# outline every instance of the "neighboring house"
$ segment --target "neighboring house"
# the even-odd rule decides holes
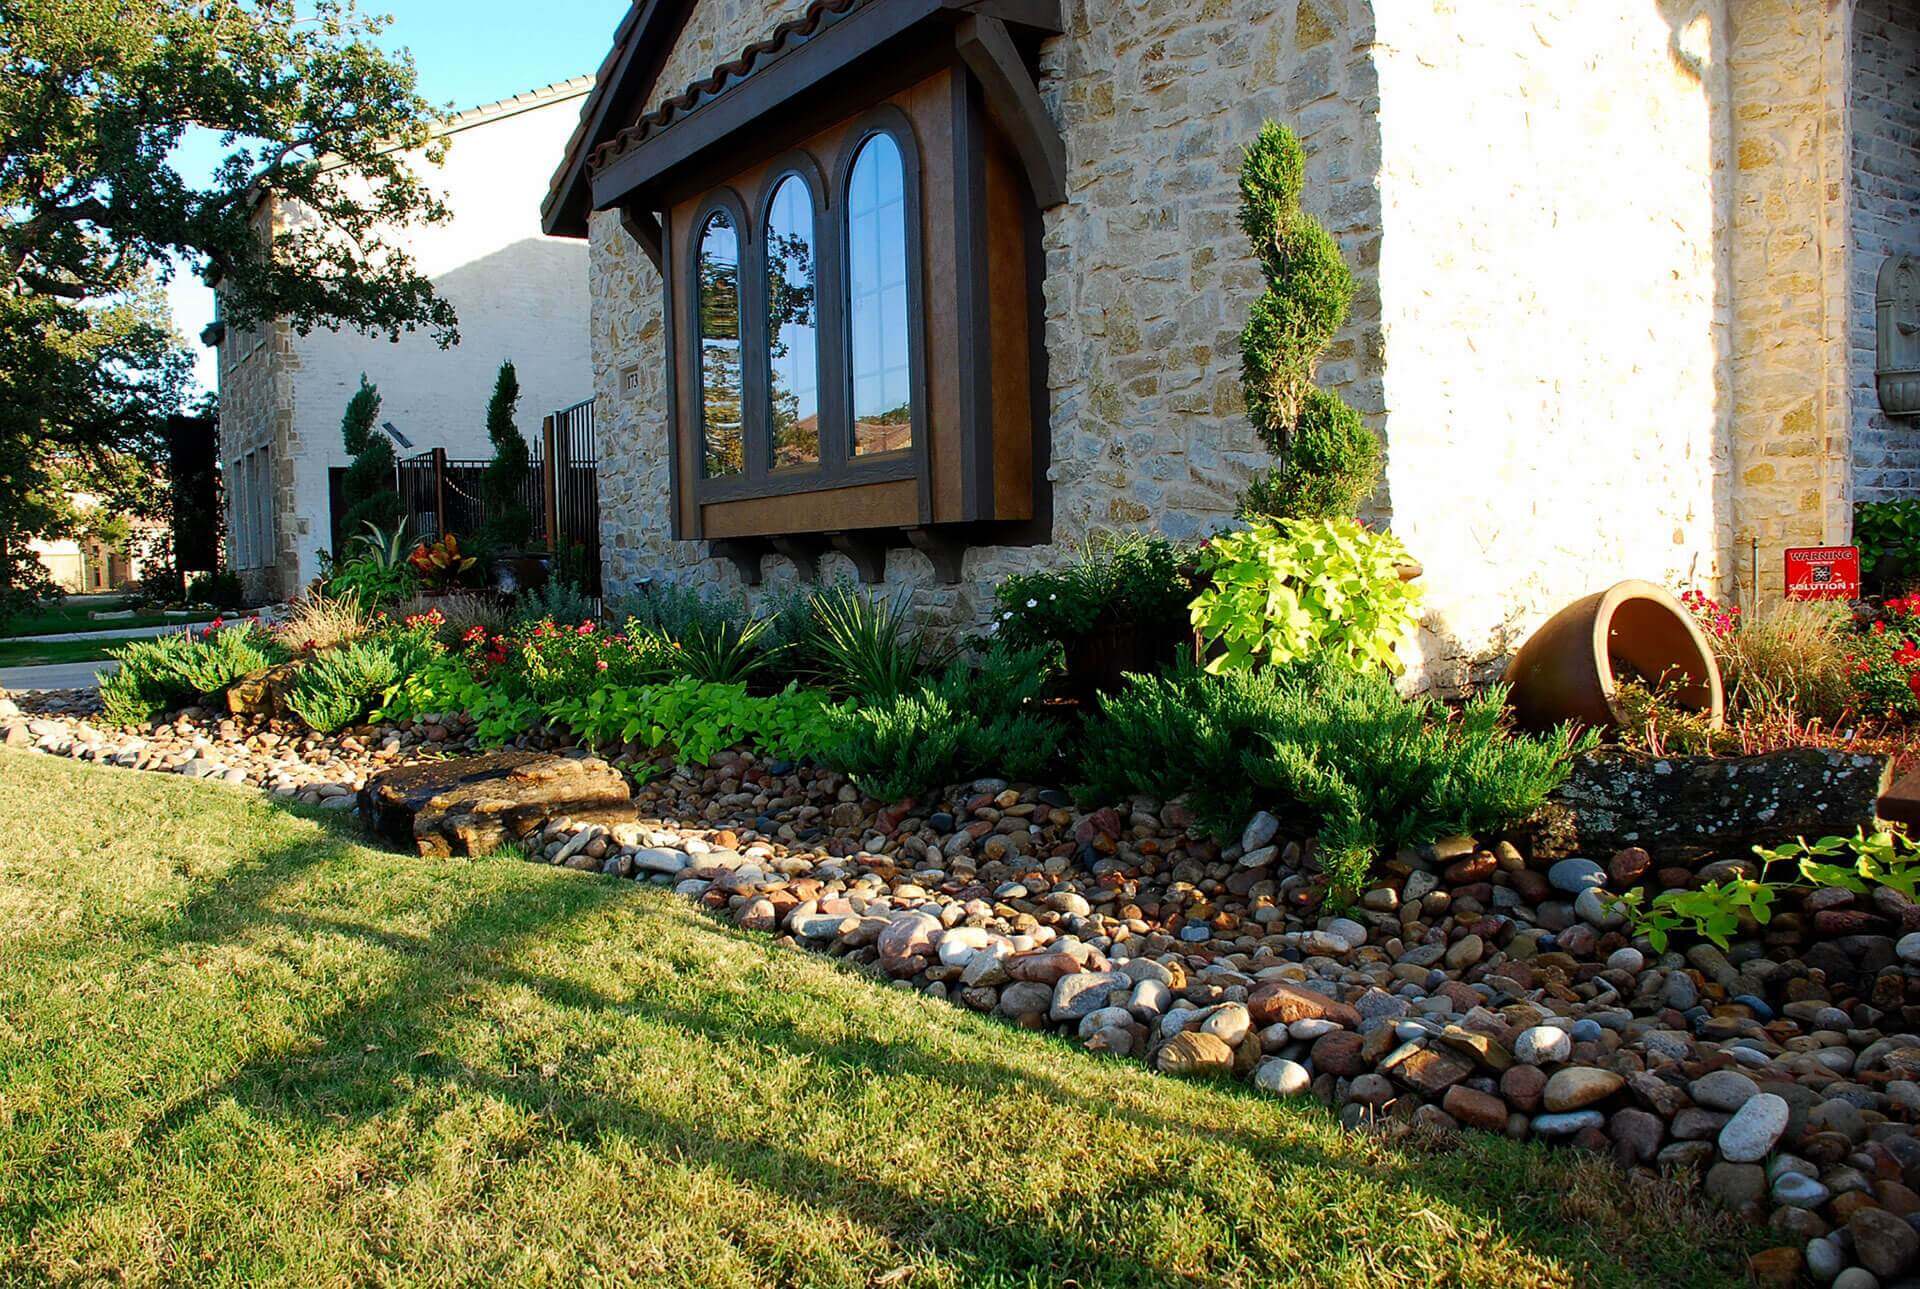
[[[141,552],[152,547],[164,529],[151,521],[131,520],[116,526],[126,535],[124,540],[110,540],[92,533],[70,538],[32,539],[27,544],[59,589],[71,594],[92,594],[125,589],[137,583],[146,571],[147,559]],[[76,493],[71,495],[73,509],[82,516],[99,509],[99,499],[90,494]]]
[[[1375,506],[1427,568],[1420,667],[1443,684],[1488,665],[1563,602],[1628,575],[1746,592],[1779,587],[1783,546],[1847,540],[1852,503],[1920,484],[1920,424],[1888,417],[1876,398],[1876,279],[1890,251],[1920,252],[1920,11],[1912,0],[1198,0],[1170,5],[1104,0],[645,0],[623,22],[544,209],[547,232],[590,239],[606,577],[613,592],[655,575],[717,583],[863,571],[963,624],[984,619],[993,582],[1105,527],[1149,527],[1193,537],[1229,519],[1249,471],[1268,463],[1243,416],[1237,335],[1262,282],[1235,220],[1237,158],[1268,117],[1295,128],[1309,151],[1307,206],[1335,232],[1360,283],[1353,319],[1318,370],[1383,436],[1387,466]],[[819,308],[796,321],[791,302],[817,280]],[[693,309],[702,278],[716,307]]]
[[[460,344],[443,351],[422,331],[393,342],[346,331],[318,330],[303,338],[282,322],[244,330],[216,322],[203,337],[218,347],[221,461],[227,487],[229,557],[254,597],[292,596],[317,574],[320,552],[333,546],[331,479],[349,463],[340,435],[341,418],[363,372],[380,389],[381,417],[404,437],[398,456],[441,448],[454,458],[484,459],[492,455],[483,420],[499,363],[513,359],[521,385],[519,428],[536,443],[542,415],[590,396],[592,376],[588,342],[587,253],[578,243],[539,235],[537,215],[552,157],[563,145],[593,82],[586,76],[460,113],[442,128],[452,141],[445,167],[417,167],[454,215],[449,223],[395,231],[389,240],[408,251],[458,313]],[[258,216],[263,229],[296,223],[303,213],[267,195]]]

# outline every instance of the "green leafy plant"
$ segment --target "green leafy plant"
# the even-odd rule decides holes
[[[502,361],[486,413],[486,430],[494,453],[482,477],[482,495],[486,508],[485,534],[490,544],[506,551],[524,551],[532,535],[533,519],[525,501],[525,490],[532,473],[531,456],[514,420],[521,390],[512,361]]]
[[[1533,812],[1565,779],[1572,757],[1594,745],[1595,734],[1576,736],[1567,727],[1545,737],[1516,734],[1505,725],[1503,689],[1495,686],[1454,713],[1427,695],[1404,700],[1381,669],[1353,670],[1336,659],[1321,657],[1288,667],[1217,675],[1191,671],[1163,677],[1134,677],[1124,691],[1105,697],[1081,740],[1087,795],[1110,801],[1141,793],[1161,799],[1185,796],[1201,820],[1221,836],[1234,832],[1259,801],[1278,802],[1319,835],[1321,864],[1340,898],[1356,895],[1379,856],[1457,832],[1480,832],[1512,825]]]
[[[995,636],[1016,648],[1044,645],[1066,646],[1102,627],[1125,624],[1163,630],[1172,638],[1185,632],[1188,606],[1195,589],[1188,552],[1166,539],[1153,535],[1104,533],[1091,538],[1064,566],[1008,576],[996,586]]]
[[[1644,936],[1656,952],[1665,952],[1675,931],[1687,931],[1727,950],[1733,937],[1747,922],[1767,926],[1778,898],[1791,890],[1837,888],[1863,894],[1875,886],[1885,886],[1912,900],[1920,886],[1920,851],[1901,833],[1885,829],[1869,834],[1863,829],[1852,836],[1829,835],[1811,843],[1802,838],[1771,848],[1755,845],[1752,849],[1759,862],[1758,875],[1738,875],[1691,890],[1666,890],[1648,899],[1644,887],[1608,897],[1610,906],[1624,915],[1636,936]]]
[[[102,712],[111,724],[140,723],[195,700],[217,696],[237,680],[285,660],[287,652],[266,632],[251,622],[229,626],[217,622],[203,632],[186,631],[133,641],[107,652],[121,667],[101,684]]]
[[[676,673],[704,683],[727,684],[745,682],[768,668],[785,649],[774,642],[772,619],[757,617],[691,623],[683,635],[669,642],[661,641]]]
[[[179,655],[175,664],[182,679],[198,696],[209,697],[222,693],[237,680],[265,669],[285,660],[288,654],[268,633],[252,623],[233,626],[217,626],[208,630]]]
[[[1283,460],[1280,466],[1255,480],[1242,501],[1247,514],[1287,518],[1351,517],[1374,491],[1380,468],[1379,442],[1343,399],[1310,383],[1319,358],[1346,320],[1356,287],[1332,235],[1299,206],[1305,179],[1305,152],[1294,133],[1269,120],[1247,152],[1241,166],[1239,221],[1268,283],[1240,336],[1243,386],[1250,420],[1266,446]]]
[[[831,736],[829,695],[794,684],[772,695],[753,695],[744,684],[712,684],[684,676],[662,684],[635,686],[606,686],[546,705],[545,714],[594,744],[637,743],[649,748],[671,748],[681,763],[702,763],[726,748],[747,745],[781,758],[807,759],[816,756]]]
[[[912,628],[906,597],[885,600],[838,583],[811,597],[811,624],[805,642],[806,651],[821,680],[833,691],[866,702],[878,702],[910,693],[916,677],[936,661],[937,652],[926,638]]]
[[[1854,541],[1860,551],[1862,576],[1865,588],[1879,594],[1902,593],[1920,583],[1920,499],[1903,499],[1857,503],[1854,512]]]
[[[1015,650],[997,644],[976,661],[954,658],[936,679],[903,692],[844,706],[830,714],[835,736],[822,759],[850,775],[865,792],[885,800],[900,800],[933,792],[945,785],[991,772],[1031,782],[1051,770],[1059,754],[1061,728],[1034,709],[1051,669],[1046,647]]]
[[[1393,649],[1413,624],[1421,593],[1415,583],[1402,579],[1399,567],[1408,561],[1407,551],[1391,533],[1370,530],[1347,518],[1252,523],[1246,530],[1214,537],[1203,550],[1202,569],[1209,582],[1191,604],[1191,623],[1215,653],[1206,668],[1214,672],[1246,669],[1260,663],[1281,664],[1325,652],[1358,667],[1382,666],[1396,673],[1404,668]]]

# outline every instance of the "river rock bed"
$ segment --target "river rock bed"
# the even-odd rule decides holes
[[[895,983],[1172,1074],[1242,1079],[1273,1095],[1313,1094],[1338,1107],[1343,1122],[1481,1129],[1607,1153],[1627,1169],[1690,1172],[1715,1200],[1769,1227],[1775,1243],[1752,1263],[1761,1283],[1830,1282],[1850,1289],[1915,1282],[1920,1256],[1920,908],[1893,891],[1822,891],[1722,950],[1692,943],[1663,954],[1630,939],[1598,892],[1700,883],[1741,860],[1671,868],[1632,848],[1594,857],[1534,858],[1507,841],[1456,838],[1394,858],[1355,907],[1336,917],[1323,909],[1309,839],[1286,837],[1272,815],[1257,815],[1229,845],[1207,838],[1177,801],[1083,811],[1060,792],[984,779],[923,805],[875,803],[833,772],[724,753],[706,767],[665,768],[635,789],[636,823],[546,822],[521,843],[530,856],[574,869],[663,884],[740,926],[855,963]],[[187,713],[138,736],[93,727],[83,697],[32,695],[29,712],[0,697],[0,740],[53,754],[215,778],[342,810],[380,769],[470,749],[459,721],[425,722],[326,739],[261,723]]]

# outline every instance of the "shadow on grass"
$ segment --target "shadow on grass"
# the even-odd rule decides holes
[[[394,1110],[425,1080],[501,1100],[541,1117],[551,1135],[593,1149],[609,1136],[630,1140],[654,1156],[713,1170],[797,1205],[838,1209],[851,1223],[885,1229],[903,1258],[939,1258],[969,1279],[1078,1277],[1103,1286],[1191,1281],[1193,1267],[1164,1265],[1060,1217],[1113,1202],[1204,1218],[1227,1233],[1212,1248],[1221,1265],[1212,1268],[1283,1272],[1263,1231],[1282,1217],[1258,1218],[1181,1143],[1200,1140],[1247,1157],[1279,1187],[1292,1170],[1316,1172],[1330,1194],[1380,1185],[1401,1192],[1407,1211],[1440,1201],[1519,1248],[1573,1267],[1596,1252],[1589,1241],[1515,1218],[1514,1207],[1554,1203],[1483,1176],[1488,1152],[1469,1146],[1453,1158],[1374,1149],[1331,1155],[1301,1132],[1201,1125],[1145,1110],[1123,1086],[1145,1072],[1091,1064],[1085,1088],[1039,1067],[1066,1045],[961,1012],[905,1043],[885,1038],[846,1016],[844,985],[825,975],[796,981],[764,966],[676,1002],[687,990],[641,986],[606,994],[574,979],[516,966],[521,951],[643,895],[630,885],[587,875],[462,886],[458,871],[442,870],[446,915],[420,934],[323,912],[326,896],[298,890],[309,876],[365,864],[352,824],[334,814],[296,809],[321,834],[236,862],[138,935],[154,954],[268,932],[353,939],[396,960],[388,981],[315,1017],[303,1041],[244,1062],[213,1084],[167,1106],[143,1126],[139,1143],[156,1156],[178,1134],[229,1100],[260,1115],[328,1132]],[[690,1035],[722,1052],[756,1048],[821,1069],[823,1111],[876,1079],[907,1078],[927,1087],[927,1113],[959,1100],[1044,1101],[1077,1119],[1115,1121],[1167,1141],[1167,1153],[1152,1165],[1105,1169],[1010,1215],[1003,1204],[963,1204],[929,1197],[901,1183],[882,1142],[861,1158],[827,1158],[783,1137],[774,1116],[760,1116],[761,1132],[720,1128],[667,1114],[644,1096],[582,1087],[567,1074],[490,1072],[436,1054],[447,1044],[455,999],[496,988],[526,989],[553,1007],[641,1022],[664,1042]],[[766,941],[682,909],[647,908],[645,915],[767,952]],[[1332,1224],[1320,1237],[1375,1263],[1378,1229],[1350,1221]],[[575,1069],[589,1069],[631,1043],[610,1039],[568,1050]],[[1011,1061],[960,1049],[990,1041],[1016,1045]],[[834,1017],[829,1034],[807,1027],[807,1015]],[[1215,1091],[1254,1102],[1259,1095],[1236,1086]],[[920,1007],[914,1000],[886,998],[874,1006]],[[1249,1113],[1271,1125],[1268,1103]]]

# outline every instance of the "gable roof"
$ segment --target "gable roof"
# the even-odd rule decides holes
[[[622,123],[636,115],[693,8],[694,0],[633,0],[614,33],[613,44],[597,72],[593,90],[587,98],[542,207],[542,226],[549,235],[584,237],[591,203],[587,188],[588,151],[609,121]]]
[[[587,96],[596,82],[592,75],[582,75],[559,82],[514,94],[506,98],[460,111],[438,125],[434,131],[436,135],[453,134],[551,104]]]

